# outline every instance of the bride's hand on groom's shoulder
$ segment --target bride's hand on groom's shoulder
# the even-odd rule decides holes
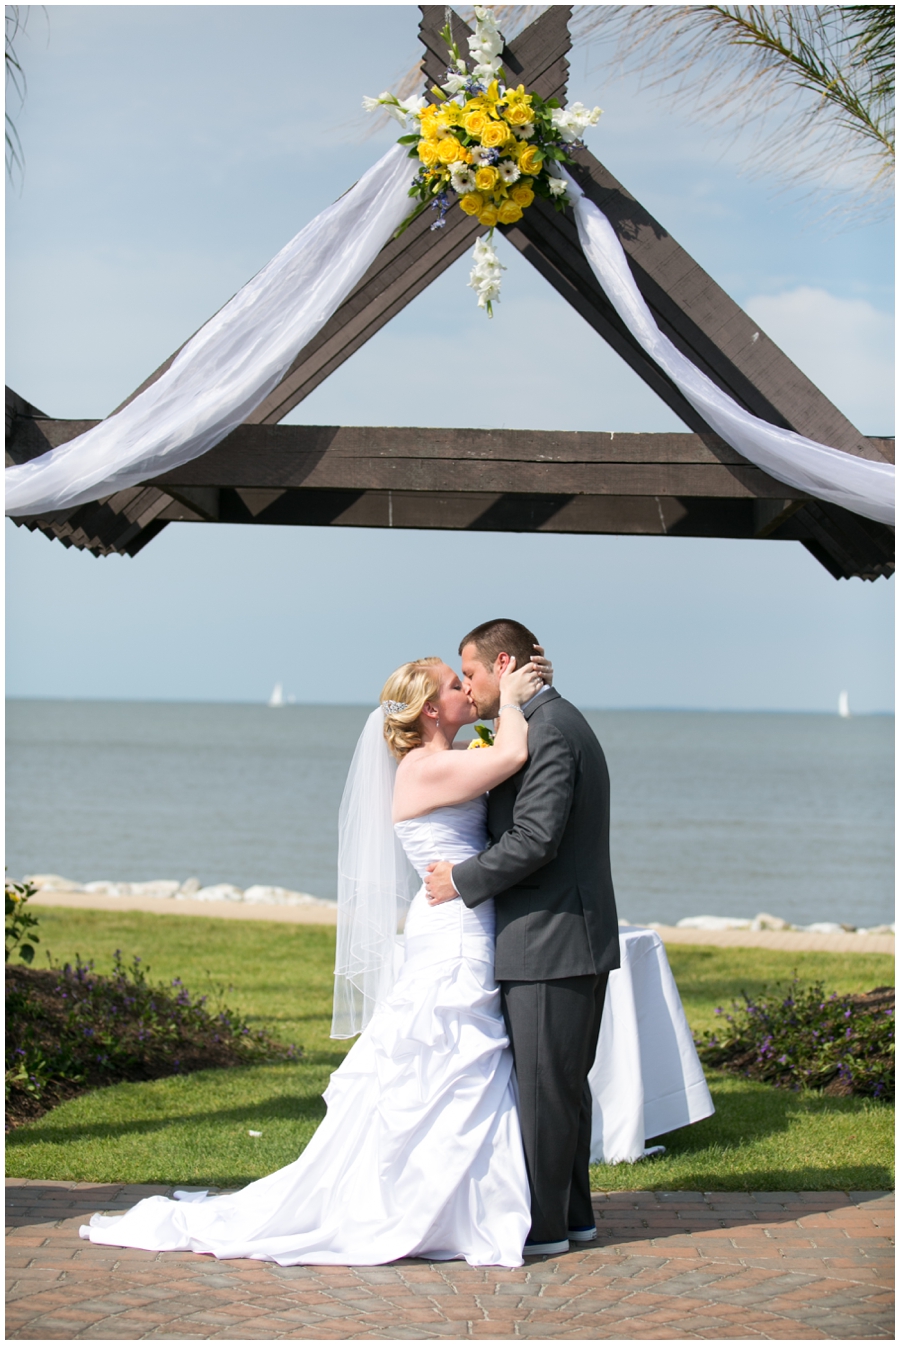
[[[533,663],[541,675],[543,682],[545,686],[552,686],[554,673],[552,662],[545,656],[545,652],[543,646],[537,644],[534,646],[535,652],[532,658]]]
[[[511,658],[509,663],[499,679],[500,701],[501,708],[505,705],[511,704],[522,707],[545,686],[542,674],[533,662],[529,662],[520,669],[517,668],[515,658]]]

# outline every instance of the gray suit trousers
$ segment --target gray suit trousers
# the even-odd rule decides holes
[[[568,1228],[585,1228],[594,1224],[589,1178],[592,1102],[587,1077],[595,1058],[608,977],[608,973],[539,981],[501,981],[501,1002],[516,1066],[522,1136],[531,1191],[532,1226],[528,1241],[544,1243],[565,1240]]]

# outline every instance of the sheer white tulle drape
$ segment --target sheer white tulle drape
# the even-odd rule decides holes
[[[31,515],[67,508],[108,496],[196,458],[217,444],[246,419],[280,381],[299,352],[312,339],[356,285],[412,207],[407,193],[416,169],[405,147],[395,145],[343,196],[308,224],[183,347],[168,370],[126,407],[78,437],[34,460],[6,469],[6,513],[13,515]]]
[[[609,221],[592,201],[588,200],[568,173],[563,172],[574,209],[581,246],[594,274],[621,319],[642,346],[717,434],[741,455],[787,485],[877,521],[894,524],[894,464],[867,460],[829,447],[759,419],[740,406],[700,371],[659,329],[634,280],[623,249]]]
[[[408,190],[415,170],[405,147],[394,146],[346,195],[319,215],[186,344],[166,372],[126,407],[81,436],[25,464],[6,469],[6,513],[16,516],[41,514],[104,498],[200,456],[242,423],[280,381],[301,349],[313,338],[361,278],[410,209]],[[608,220],[566,173],[581,243],[594,274],[627,327],[713,430],[745,458],[788,486],[884,523],[894,523],[894,467],[839,451],[758,419],[716,386],[659,330],[632,277],[625,254]]]
[[[355,748],[339,812],[338,915],[332,1038],[346,1038],[358,1034],[367,1025],[375,1009],[393,987],[401,956],[398,930],[420,883],[397,838],[392,823],[392,798],[397,766],[384,738],[384,716],[380,707],[371,713]]]

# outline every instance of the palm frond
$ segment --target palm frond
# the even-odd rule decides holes
[[[612,47],[616,64],[643,77],[644,85],[689,111],[696,118],[739,137],[748,130],[754,135],[747,156],[760,169],[832,194],[845,209],[871,215],[889,205],[894,163],[894,10],[886,6],[688,6],[613,5],[578,7],[574,28],[581,42]]]

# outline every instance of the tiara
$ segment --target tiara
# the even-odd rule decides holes
[[[381,707],[386,718],[392,715],[398,714],[408,708],[408,703],[403,703],[393,700],[386,700],[381,703]]]

